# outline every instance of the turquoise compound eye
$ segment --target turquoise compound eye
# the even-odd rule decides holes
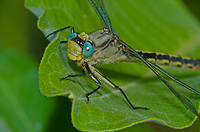
[[[77,36],[77,33],[73,33],[69,35],[67,41],[68,41]]]
[[[86,42],[83,47],[83,53],[84,57],[90,57],[93,53],[93,46],[90,44],[92,43]]]

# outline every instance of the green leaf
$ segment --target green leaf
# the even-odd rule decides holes
[[[38,70],[36,62],[29,56],[25,54],[19,53],[14,50],[0,49],[0,58],[1,62],[0,67],[0,97],[0,131],[4,132],[8,131],[23,132],[21,131],[31,132],[35,132],[44,131],[48,122],[50,115],[52,111],[52,107],[54,103],[51,99],[44,97],[41,93],[38,86],[38,79],[37,74]]]
[[[180,102],[161,81],[146,68],[137,64],[129,63],[117,63],[102,65],[96,67],[109,79],[114,83],[122,88],[135,107],[136,106],[151,108],[148,110],[132,110],[128,105],[121,93],[102,82],[102,88],[97,92],[91,95],[88,103],[84,95],[98,87],[89,77],[82,77],[72,78],[60,81],[60,78],[64,77],[70,74],[78,74],[82,73],[82,68],[77,66],[76,63],[69,60],[66,55],[66,45],[58,43],[62,40],[66,40],[71,31],[64,31],[57,36],[53,35],[49,38],[52,42],[47,47],[40,65],[39,72],[39,83],[42,93],[48,96],[55,96],[59,95],[68,96],[72,99],[73,104],[72,109],[72,121],[74,126],[81,131],[99,131],[118,130],[142,122],[154,122],[174,128],[180,129],[192,125],[196,118],[194,114],[185,108]],[[200,26],[195,18],[180,1],[156,0],[133,0],[135,1],[128,0],[124,1],[116,0],[115,1],[105,0],[105,7],[115,29],[120,35],[122,40],[135,49],[147,50],[167,53],[172,54],[186,55],[189,57],[197,57],[200,50],[200,41],[199,37],[200,31]],[[74,26],[77,32],[84,32],[88,33],[93,30],[104,27],[103,26],[87,0],[80,1],[74,0],[59,1],[31,0],[27,0],[25,6],[38,16],[38,27],[46,35],[53,31],[52,28],[56,30],[68,26]],[[177,78],[194,88],[200,91],[200,85],[199,81],[200,77],[199,72],[190,70],[180,69],[170,67],[165,69]],[[178,88],[193,102],[197,109],[199,108],[199,98],[195,94],[172,82]]]

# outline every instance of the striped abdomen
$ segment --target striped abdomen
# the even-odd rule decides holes
[[[187,57],[182,57],[177,55],[173,55],[164,53],[154,52],[146,51],[136,50],[141,56],[153,63],[160,65],[167,65],[175,67],[179,67],[189,69],[200,70],[200,59],[196,59]]]

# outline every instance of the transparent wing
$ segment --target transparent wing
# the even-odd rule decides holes
[[[196,90],[187,85],[174,77],[165,71],[155,64],[152,63],[141,56],[135,51],[137,50],[135,50],[128,45],[122,41],[121,40],[121,44],[126,48],[125,51],[127,55],[128,55],[132,54],[130,55],[134,56],[139,59],[140,62],[143,63],[151,69],[164,83],[172,92],[181,102],[185,107],[191,111],[196,115],[199,117],[200,117],[200,115],[193,104],[192,103],[185,95],[172,85],[172,84],[159,74],[159,72],[160,72],[166,75],[179,84],[190,90],[195,93],[199,95],[200,95],[200,92],[199,92]],[[131,60],[131,57],[130,58]]]
[[[100,19],[106,28],[107,27],[110,31],[110,32],[118,36],[120,35],[114,30],[114,29],[111,23],[106,11],[104,7],[103,1],[101,0],[88,0],[97,14]]]

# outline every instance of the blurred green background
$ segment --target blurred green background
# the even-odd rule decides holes
[[[24,1],[10,0],[11,1],[1,0],[0,3],[0,82],[1,80],[0,87],[0,132],[37,131],[51,132],[58,131],[56,132],[71,131],[69,132],[77,131],[73,126],[71,122],[71,103],[70,99],[63,97],[57,97],[49,98],[41,94],[38,85],[38,70],[39,64],[44,52],[45,48],[49,42],[48,42],[43,34],[37,28],[37,18],[29,11],[24,7]],[[141,129],[143,126],[147,127],[149,131],[191,131],[200,130],[199,126],[200,122],[198,120],[192,127],[181,130],[176,130],[156,124],[152,123],[146,123],[133,126],[133,127],[122,130],[120,131],[131,131],[135,130],[140,131],[148,131],[145,129]],[[200,19],[200,7],[199,9],[200,2],[197,0],[188,1],[184,0],[185,3],[192,12]]]

